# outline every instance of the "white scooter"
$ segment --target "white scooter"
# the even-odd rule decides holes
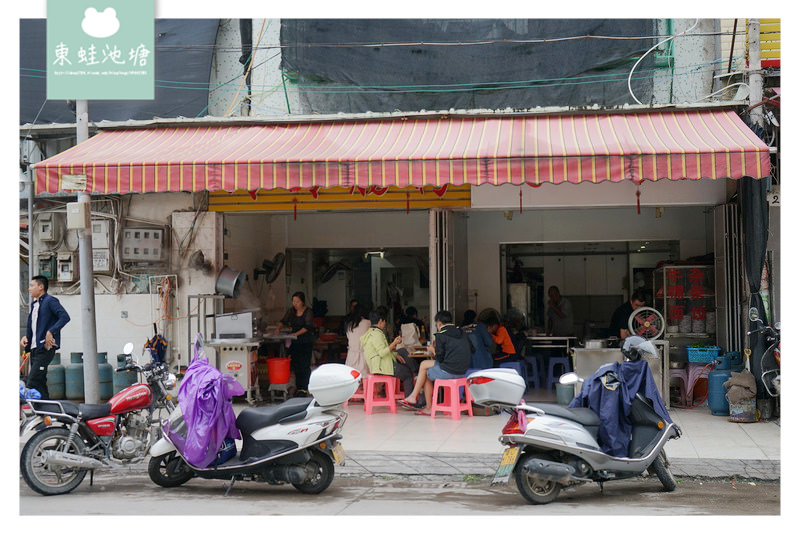
[[[241,433],[243,442],[238,454],[232,448],[227,458],[223,452],[213,464],[202,469],[191,465],[182,455],[170,436],[170,430],[185,438],[187,430],[180,409],[176,409],[164,424],[164,436],[150,450],[149,476],[153,482],[163,487],[178,487],[194,477],[231,480],[225,494],[230,491],[235,481],[258,481],[273,484],[290,483],[303,494],[318,494],[325,490],[333,480],[335,463],[343,465],[345,457],[340,441],[342,428],[348,415],[337,407],[349,399],[359,386],[360,373],[350,367],[339,364],[327,364],[321,366],[312,373],[309,384],[309,391],[314,397],[292,398],[277,406],[246,408],[238,415],[236,424]]]
[[[475,403],[503,410],[511,414],[511,418],[503,429],[499,441],[507,446],[492,484],[507,483],[512,475],[522,496],[531,504],[546,504],[556,499],[562,487],[588,482],[603,482],[634,477],[647,472],[657,476],[666,491],[675,491],[676,483],[669,469],[669,464],[663,448],[668,440],[679,437],[681,432],[678,426],[658,416],[651,401],[641,394],[636,395],[631,406],[629,421],[633,428],[627,457],[614,457],[603,452],[597,440],[601,419],[591,408],[566,408],[556,404],[538,403],[527,404],[521,400],[525,387],[524,380],[512,369],[489,369],[471,374],[466,380]],[[657,356],[656,348],[652,343],[639,337],[628,337],[622,349],[627,359],[637,360],[644,355]],[[561,377],[562,384],[573,384],[582,381],[574,372]],[[615,376],[606,374],[607,387],[613,386]]]

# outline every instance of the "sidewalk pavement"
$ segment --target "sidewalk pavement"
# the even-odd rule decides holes
[[[504,448],[497,439],[508,419],[508,415],[462,417],[459,421],[444,417],[418,416],[399,407],[396,414],[390,414],[386,408],[377,408],[372,415],[365,415],[362,402],[352,402],[344,409],[348,414],[341,441],[347,456],[346,466],[337,467],[337,476],[416,476],[424,480],[458,477],[492,476],[497,468]],[[780,425],[777,419],[749,424],[728,422],[727,417],[713,416],[706,406],[692,409],[671,408],[669,414],[682,431],[682,438],[670,440],[666,447],[673,475],[685,477],[780,480]],[[247,404],[235,403],[237,414]],[[543,401],[537,398],[528,401]]]

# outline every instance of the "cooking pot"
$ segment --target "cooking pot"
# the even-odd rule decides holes
[[[593,339],[585,341],[585,349],[603,349],[608,347],[608,339]]]

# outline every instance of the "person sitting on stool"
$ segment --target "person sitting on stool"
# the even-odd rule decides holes
[[[497,350],[493,355],[493,362],[495,369],[502,363],[519,361],[519,357],[516,352],[516,349],[506,327],[501,324],[496,316],[488,316],[486,322],[486,326],[494,342],[497,346]]]
[[[438,331],[435,335],[435,346],[428,346],[428,352],[436,355],[434,360],[429,359],[421,362],[416,383],[412,392],[404,399],[400,401],[401,405],[408,407],[413,406],[420,408],[416,403],[420,391],[424,388],[424,393],[427,409],[431,408],[432,404],[433,382],[437,379],[455,379],[464,377],[470,363],[472,349],[467,335],[459,328],[454,325],[452,315],[449,311],[443,310],[436,314],[434,320]],[[423,414],[431,414],[425,411],[418,411]]]

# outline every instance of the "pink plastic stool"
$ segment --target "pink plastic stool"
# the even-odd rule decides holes
[[[694,388],[698,380],[703,379],[707,379],[710,371],[713,369],[713,365],[709,365],[702,363],[689,363],[687,373],[687,382],[688,382],[686,394],[690,405],[693,404],[694,398]]]
[[[688,392],[688,373],[686,369],[670,369],[670,379],[675,378],[680,380],[679,394],[680,392],[681,403],[685,406],[689,405]]]
[[[364,402],[366,414],[371,415],[374,407],[388,407],[390,413],[397,413],[395,391],[395,383],[398,379],[393,376],[377,374],[370,374],[364,378],[365,382],[364,389]],[[376,399],[375,395],[377,383],[385,383],[385,395]]]
[[[364,383],[366,379],[366,375],[362,375],[362,381],[359,386],[355,393],[346,401],[345,400],[344,406],[348,406],[349,400],[359,400],[364,401],[365,397],[364,388]]]
[[[467,386],[466,378],[460,378],[456,379],[438,379],[434,381],[434,385],[432,399],[433,404],[430,409],[431,418],[438,411],[449,413],[454,420],[459,420],[461,416],[461,411],[467,411],[469,417],[473,417],[472,404],[472,397]],[[464,387],[465,393],[465,401],[462,402],[460,398],[460,387]],[[443,401],[440,403],[438,399],[440,389],[444,389]]]

